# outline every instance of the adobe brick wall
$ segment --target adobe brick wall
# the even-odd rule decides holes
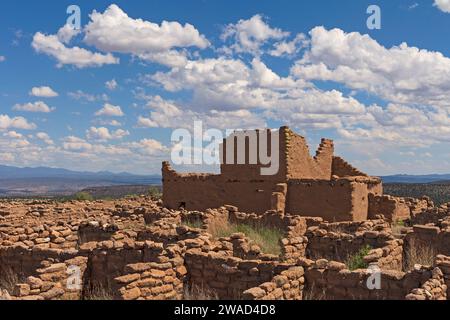
[[[29,248],[18,245],[13,246],[4,246],[0,247],[0,265],[4,271],[10,270],[22,277],[27,277],[32,275],[36,275],[36,270],[41,266],[41,262],[51,258],[55,261],[63,261],[74,256],[72,252],[55,249],[49,249]]]
[[[332,140],[323,139],[314,157],[312,157],[305,138],[298,135],[285,126],[279,129],[279,172],[274,175],[261,175],[261,164],[249,164],[250,154],[250,141],[260,141],[262,132],[257,130],[237,133],[225,139],[222,148],[222,156],[221,175],[205,174],[181,174],[172,169],[167,161],[163,163],[163,201],[166,208],[175,209],[183,207],[189,210],[204,210],[228,204],[238,207],[242,211],[262,214],[268,210],[272,210],[305,216],[319,216],[331,221],[343,221],[350,220],[357,221],[366,220],[368,216],[368,194],[382,195],[381,179],[370,177],[353,167],[342,159],[334,156],[334,145]],[[227,147],[235,140],[235,161],[237,161],[237,154],[238,139],[245,147],[245,164],[228,164],[224,162],[227,157]]]
[[[185,175],[172,172],[165,169],[163,172],[164,185],[163,190],[163,197],[164,205],[170,209],[178,209],[182,204],[188,210],[197,210],[204,211],[210,208],[217,208],[227,204],[232,204],[247,212],[253,212],[262,213],[273,208],[271,200],[272,194],[276,189],[276,185],[273,181],[259,180],[255,181],[243,180],[242,176],[237,180],[227,179],[223,176],[217,175]]]
[[[309,148],[305,138],[296,134],[289,129],[286,129],[281,133],[285,135],[286,143],[287,165],[287,179],[306,179],[329,180],[331,179],[332,171],[332,161],[334,150],[334,146],[332,140],[323,139],[318,149],[314,158],[311,156]]]
[[[343,159],[341,157],[333,156],[332,161],[332,175],[335,175],[339,177],[358,176],[366,176],[368,175],[359,170],[355,168]]]
[[[226,138],[221,146],[222,153],[221,156],[221,175],[225,181],[231,180],[248,181],[259,180],[270,181],[274,183],[285,182],[287,175],[287,158],[288,156],[287,135],[288,128],[281,127],[278,134],[279,158],[279,169],[276,175],[261,175],[261,168],[266,167],[262,165],[258,154],[259,148],[255,149],[253,143],[252,147],[252,151],[255,152],[257,164],[250,164],[250,139],[244,137],[247,136],[257,137],[254,141],[258,141],[258,147],[263,136],[262,134],[263,130],[255,130],[240,132],[238,132],[231,136]],[[245,164],[239,164],[237,158],[238,139],[245,143]],[[227,155],[227,145],[231,146],[232,141],[234,138],[234,159],[233,163],[226,163]],[[267,139],[268,153],[271,154],[271,139],[273,133],[269,130],[265,130]]]
[[[362,182],[353,181],[346,179],[341,179],[333,181],[313,180],[308,181],[302,180],[290,180],[288,186],[288,198],[286,212],[293,214],[298,214],[303,216],[318,217],[322,217],[323,219],[331,222],[336,221],[361,221],[367,219],[368,207],[368,199],[367,184]]]
[[[392,221],[406,220],[410,217],[411,213],[409,205],[405,201],[404,199],[387,195],[379,195],[369,194],[369,208],[368,219],[374,219],[379,215],[383,215],[387,220]]]

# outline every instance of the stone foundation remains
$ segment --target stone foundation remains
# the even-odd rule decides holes
[[[412,201],[404,200],[413,214],[400,229],[390,218],[379,218],[363,221],[329,222],[319,217],[305,217],[272,210],[262,214],[246,213],[231,205],[203,211],[170,210],[146,197],[138,197],[117,201],[72,202],[60,203],[49,201],[0,201],[3,213],[0,219],[0,298],[16,300],[107,299],[133,300],[204,299],[249,299],[253,300],[276,299],[302,300],[315,299],[384,299],[439,300],[447,299],[450,280],[450,216],[447,205],[437,208],[424,206],[422,200]],[[229,225],[276,231],[278,252],[267,252],[253,235],[240,232],[225,234],[218,233]],[[424,221],[426,225],[410,225],[414,221]],[[426,254],[417,255],[421,247]]]

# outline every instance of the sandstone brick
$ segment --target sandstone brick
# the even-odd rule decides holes
[[[128,284],[135,281],[139,280],[141,276],[140,275],[140,274],[135,273],[137,274],[130,274],[115,278],[114,280],[118,283],[123,284]]]
[[[51,300],[59,297],[63,295],[65,292],[62,288],[54,287],[53,288],[45,292],[43,292],[39,295],[41,296],[46,300]]]
[[[30,291],[30,286],[27,284],[16,284],[14,288],[13,295],[21,297],[29,295]]]
[[[141,292],[139,288],[137,287],[136,287],[129,290],[122,290],[121,293],[123,300],[135,300],[141,296]]]
[[[244,291],[243,295],[243,299],[246,300],[256,300],[261,298],[266,295],[266,291],[258,287],[257,287]]]

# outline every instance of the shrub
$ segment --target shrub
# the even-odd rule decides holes
[[[368,264],[364,261],[364,257],[367,256],[372,249],[369,245],[367,245],[362,248],[356,253],[348,257],[346,263],[347,267],[351,270],[364,269],[368,268]]]
[[[153,186],[149,188],[148,193],[150,197],[154,200],[158,200],[162,198],[162,193],[160,189],[156,186]]]
[[[75,194],[74,199],[80,201],[93,201],[94,199],[92,195],[87,192],[79,192]]]

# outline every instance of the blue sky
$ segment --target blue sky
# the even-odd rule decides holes
[[[0,164],[22,166],[46,166],[93,171],[108,170],[118,172],[159,173],[161,161],[170,158],[171,134],[175,128],[192,128],[194,120],[202,120],[207,128],[232,129],[287,125],[308,138],[312,153],[322,137],[334,139],[337,153],[368,173],[379,175],[398,173],[450,173],[450,42],[445,39],[450,27],[450,0],[346,1],[205,1],[17,1],[3,4],[0,16]],[[381,30],[369,30],[366,23],[368,5],[377,4],[381,10]],[[66,27],[67,6],[77,4],[81,10],[81,31]]]

